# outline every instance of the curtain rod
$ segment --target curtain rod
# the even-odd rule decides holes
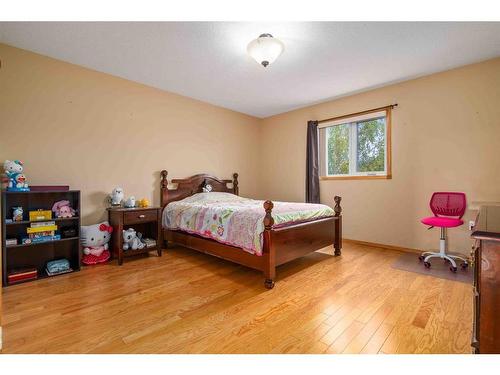
[[[398,104],[397,103],[386,106],[372,109],[354,113],[349,114],[340,116],[338,116],[318,121],[318,125],[319,124],[332,121],[355,116],[366,114],[383,110],[392,109],[398,106]]]

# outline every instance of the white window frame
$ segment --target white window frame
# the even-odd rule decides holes
[[[329,156],[327,150],[327,142],[328,138],[326,135],[327,129],[325,129],[325,134],[324,139],[320,138],[325,144],[319,146],[320,156],[322,160],[320,173],[323,179],[347,179],[370,178],[391,178],[391,114],[390,109],[380,111],[365,113],[360,115],[344,116],[341,118],[320,124],[317,130],[342,125],[349,125],[349,174],[328,174],[328,162]],[[364,172],[357,172],[357,124],[360,122],[385,117],[385,131],[384,154],[384,171]]]

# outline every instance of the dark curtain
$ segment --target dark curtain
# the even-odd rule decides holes
[[[318,144],[319,146],[318,137],[318,121],[308,121],[307,128],[307,137],[306,160],[306,203],[320,203],[319,174],[319,155]]]

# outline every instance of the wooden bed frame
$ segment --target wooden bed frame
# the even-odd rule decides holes
[[[176,230],[163,229],[163,238],[167,247],[170,242],[246,266],[263,272],[265,279],[265,287],[269,289],[274,287],[276,271],[276,267],[283,264],[325,247],[333,244],[335,256],[341,255],[342,235],[341,197],[335,196],[334,217],[325,218],[278,228],[273,228],[274,222],[272,215],[273,203],[266,200],[263,205],[265,211],[264,224],[265,228],[263,236],[263,252],[262,256],[253,255],[241,249],[199,236]],[[238,173],[233,173],[233,180],[222,180],[206,174],[200,174],[184,179],[172,179],[172,183],[177,185],[176,189],[168,187],[167,173],[165,169],[161,173],[161,205],[163,209],[168,203],[180,200],[197,193],[201,192],[206,183],[212,185],[212,191],[232,193],[238,195]]]

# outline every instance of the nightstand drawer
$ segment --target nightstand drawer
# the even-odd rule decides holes
[[[136,212],[134,211],[128,212],[124,212],[124,224],[126,225],[147,222],[157,221],[158,217],[157,216],[157,210],[141,210]]]

